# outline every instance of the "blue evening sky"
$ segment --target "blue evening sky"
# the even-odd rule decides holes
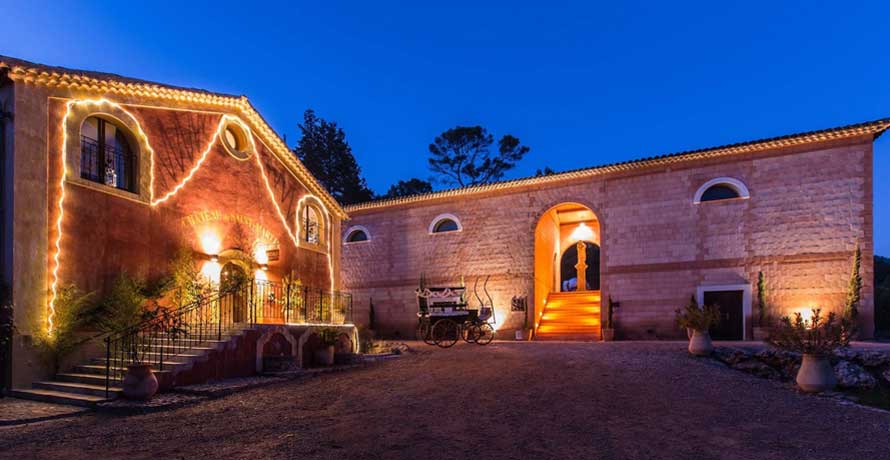
[[[890,2],[617,2],[470,2],[374,1],[338,2],[164,2],[106,1],[51,4],[0,0],[0,53],[52,65],[111,72],[165,83],[247,95],[269,122],[293,144],[304,109],[313,107],[321,117],[337,121],[344,129],[371,188],[381,194],[399,178],[427,177],[427,146],[439,132],[459,124],[481,124],[498,136],[510,132],[533,150],[509,177],[525,176],[544,166],[562,170],[890,117],[890,26]],[[878,254],[890,255],[890,133],[876,142],[875,193],[875,237]]]

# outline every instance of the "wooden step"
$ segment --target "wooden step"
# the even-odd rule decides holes
[[[97,403],[109,400],[103,396],[99,396],[85,395],[73,393],[39,389],[14,389],[9,391],[9,395],[13,397],[57,404],[64,404],[85,407],[94,407]]]

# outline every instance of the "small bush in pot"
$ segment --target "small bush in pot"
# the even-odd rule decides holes
[[[316,333],[320,340],[319,348],[315,352],[315,356],[316,364],[323,366],[330,366],[334,364],[335,346],[337,342],[340,332],[338,329],[332,328],[322,328],[316,331]]]
[[[719,309],[716,305],[707,305],[701,308],[693,296],[688,304],[681,310],[676,311],[676,320],[678,325],[688,331],[692,331],[688,349],[691,354],[701,356],[707,356],[713,351],[713,347],[709,333],[709,329],[718,324],[720,316]]]
[[[801,367],[796,377],[797,384],[805,392],[820,392],[833,389],[836,384],[836,379],[829,359],[837,350],[849,346],[851,334],[854,332],[850,321],[846,317],[839,318],[832,312],[826,316],[822,314],[821,309],[812,309],[811,318],[807,321],[799,311],[793,318],[784,316],[779,323],[771,332],[769,343],[783,350],[800,353],[803,355]]]

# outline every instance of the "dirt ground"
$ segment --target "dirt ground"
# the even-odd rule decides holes
[[[786,386],[728,369],[707,360],[688,357],[681,343],[638,343],[495,343],[485,347],[462,344],[446,351],[416,344],[417,353],[353,371],[255,389],[178,410],[128,417],[95,414],[25,426],[0,428],[0,458],[146,458],[450,459],[476,458],[483,459],[866,459],[889,458],[890,413],[864,408],[829,398],[799,394]]]

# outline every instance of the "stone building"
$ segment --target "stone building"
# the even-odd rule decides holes
[[[873,142],[890,124],[885,120],[680,153],[555,174],[348,206],[349,222],[344,224],[342,273],[344,288],[354,295],[357,322],[365,318],[372,302],[378,329],[389,335],[410,336],[417,324],[415,290],[422,274],[428,284],[451,286],[462,281],[470,292],[476,280],[490,277],[489,290],[495,307],[497,328],[510,334],[528,324],[538,338],[599,338],[611,298],[615,335],[628,339],[673,338],[684,334],[674,325],[674,312],[696,295],[698,303],[719,304],[724,318],[713,333],[719,339],[751,339],[759,316],[755,293],[759,273],[763,272],[772,316],[809,311],[812,307],[838,311],[844,303],[856,244],[861,246],[863,287],[860,325],[863,338],[873,334]],[[584,277],[578,277],[578,250],[586,251]],[[513,297],[527,299],[527,312],[513,309]],[[485,296],[466,295],[471,306],[489,302]]]
[[[182,249],[194,255],[195,265],[207,280],[218,283],[230,278],[254,279],[256,286],[249,294],[253,306],[246,308],[246,298],[239,297],[228,314],[230,322],[278,323],[346,322],[327,310],[347,306],[339,305],[340,223],[346,216],[344,209],[321,186],[244,97],[169,86],[107,74],[51,67],[0,56],[0,108],[5,115],[2,126],[2,229],[2,278],[11,289],[16,331],[11,356],[12,385],[19,387],[48,376],[48,367],[35,356],[34,341],[41,336],[51,337],[62,319],[59,295],[70,284],[101,299],[122,273],[149,281],[170,276],[171,263]],[[303,297],[292,303],[291,284]],[[297,341],[294,337],[272,340],[278,344]],[[93,378],[66,376],[70,379],[96,383]],[[287,298],[281,281],[289,279]],[[47,382],[45,390],[58,390]],[[213,307],[219,316],[224,307]]]

